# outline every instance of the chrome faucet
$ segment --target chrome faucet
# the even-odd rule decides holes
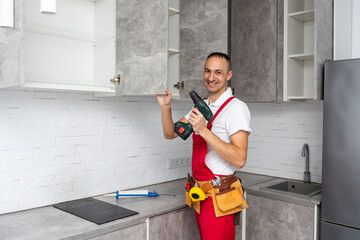
[[[307,143],[306,143],[303,145],[302,152],[301,156],[306,158],[306,163],[304,175],[304,182],[306,183],[310,183],[310,179],[309,162],[309,147]]]

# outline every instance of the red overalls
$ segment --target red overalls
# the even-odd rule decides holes
[[[235,240],[235,235],[234,214],[220,217],[216,217],[214,212],[213,201],[211,197],[207,197],[205,200],[201,201],[201,207],[200,214],[195,212],[197,224],[200,232],[200,236],[202,240]],[[207,153],[207,143],[200,135],[193,133],[193,144],[192,167],[192,172],[195,179],[199,181],[207,181],[211,180],[215,178],[215,176],[211,170],[207,166],[205,162],[205,158]],[[225,101],[215,114],[211,121],[207,122],[207,127],[210,131],[212,128],[212,123],[221,111],[234,97],[231,97]]]

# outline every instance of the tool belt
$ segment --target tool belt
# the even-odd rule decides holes
[[[227,176],[221,177],[216,176],[216,179],[208,181],[198,181],[192,177],[188,173],[188,179],[185,190],[186,198],[186,203],[189,207],[193,206],[196,212],[200,214],[200,208],[201,200],[206,199],[200,197],[200,201],[196,199],[196,195],[202,190],[206,197],[211,197],[213,202],[216,217],[218,217],[233,214],[238,212],[249,207],[245,200],[243,194],[244,191],[241,185],[241,180],[235,174]],[[190,193],[195,194],[195,198],[190,195]]]

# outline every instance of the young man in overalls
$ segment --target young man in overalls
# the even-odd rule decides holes
[[[221,177],[221,183],[226,182],[227,177],[234,176],[234,171],[243,167],[246,163],[248,142],[248,136],[251,132],[250,125],[250,113],[245,103],[233,97],[231,89],[227,87],[227,83],[232,77],[230,58],[224,53],[215,52],[210,54],[206,60],[204,68],[203,82],[208,92],[208,98],[204,100],[207,103],[214,115],[213,119],[207,123],[205,118],[198,109],[194,108],[184,117],[180,121],[191,124],[194,130],[193,139],[192,174],[197,184],[205,183],[217,178],[216,176]],[[217,207],[214,208],[213,194],[206,194],[207,198],[197,205],[194,204],[196,218],[202,240],[206,240],[235,239],[235,235],[234,214],[230,211],[231,214],[220,214]],[[161,107],[163,131],[165,139],[172,139],[178,136],[174,131],[174,122],[171,115],[171,103],[172,95],[170,91],[166,89],[166,94],[162,95],[157,95],[157,99]]]

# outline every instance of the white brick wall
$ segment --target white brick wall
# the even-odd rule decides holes
[[[311,181],[316,182],[321,182],[322,166],[322,160],[323,112],[322,114],[323,106],[322,102],[306,102],[302,103],[284,103],[280,104],[272,103],[256,103],[248,104],[252,117],[251,125],[253,132],[249,137],[248,156],[246,165],[241,171],[294,179],[302,180],[304,175],[305,167],[305,158],[300,156],[304,142],[309,144]]]
[[[26,91],[0,90],[0,214],[15,211],[42,206],[64,201],[113,192],[118,190],[141,186],[185,177],[191,167],[168,169],[168,159],[177,157],[191,157],[191,142],[178,139],[171,141],[163,139],[160,114],[160,109],[155,98],[94,98],[91,94]],[[178,119],[190,109],[192,103],[175,101],[173,105],[173,113],[174,119]]]
[[[160,110],[155,98],[136,97],[110,98],[94,98],[91,94],[4,90],[0,91],[0,214],[48,205],[64,201],[98,195],[124,189],[182,178],[190,171],[189,167],[168,169],[168,159],[187,157],[191,156],[191,140],[184,141],[179,138],[171,141],[163,139],[160,121]],[[322,103],[276,104],[256,104],[248,104],[252,115],[252,133],[250,138],[247,164],[243,171],[297,179],[302,179],[305,160],[300,155],[303,143],[307,142],[310,147],[311,172],[313,181],[321,182]],[[187,112],[192,104],[188,101],[175,101],[173,105],[173,117],[176,121]]]

